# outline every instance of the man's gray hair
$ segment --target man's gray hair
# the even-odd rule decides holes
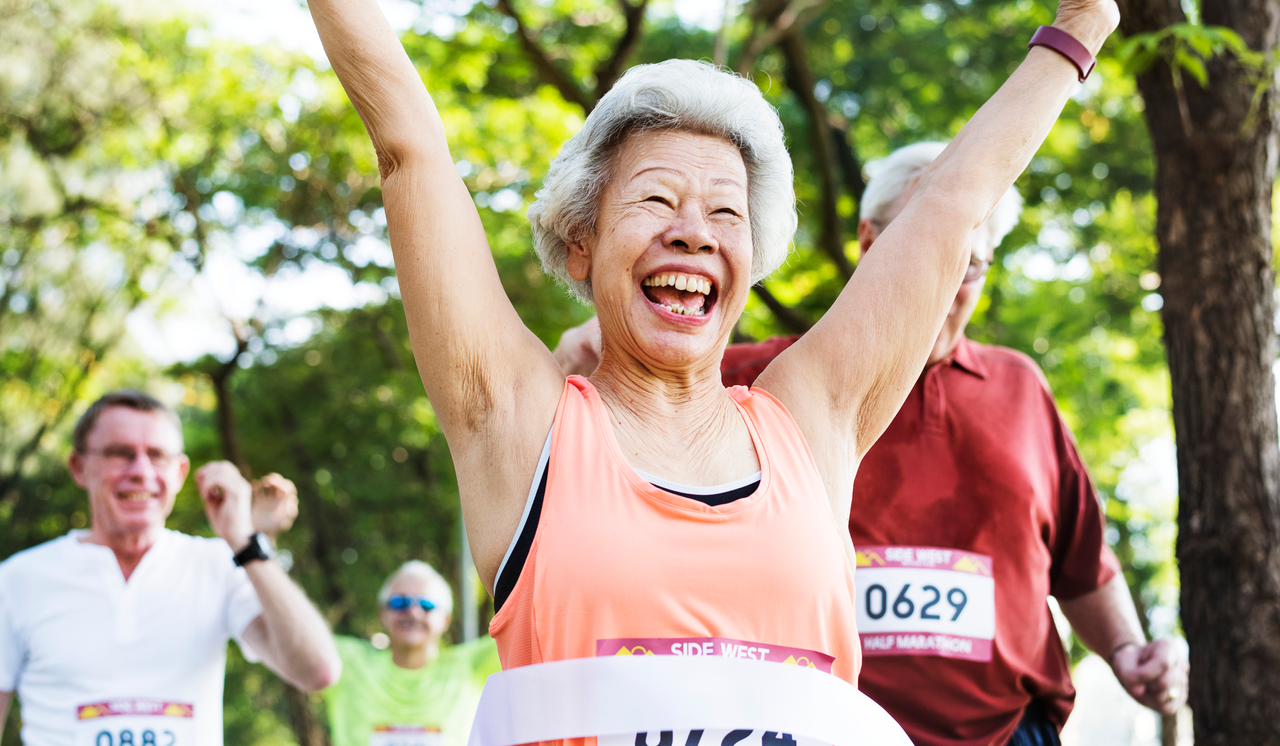
[[[782,126],[777,114],[752,82],[708,63],[689,60],[670,60],[631,68],[598,103],[581,129],[559,152],[528,211],[536,249],[544,271],[567,286],[572,294],[586,304],[593,300],[590,282],[573,280],[566,269],[567,242],[579,241],[595,232],[600,196],[611,175],[611,160],[617,148],[632,134],[657,130],[680,130],[722,138],[739,148],[748,175],[748,206],[754,248],[750,281],[752,285],[772,273],[785,259],[797,224],[791,160],[785,146]]]
[[[865,189],[860,207],[860,218],[873,220],[882,231],[904,191],[911,187],[943,151],[947,144],[942,142],[922,142],[900,148],[884,159],[868,164],[867,170],[871,177]],[[992,249],[1018,224],[1022,206],[1022,199],[1015,185],[1010,187],[998,202],[984,224]]]
[[[447,613],[451,613],[453,604],[451,586],[435,569],[425,562],[418,560],[409,560],[389,576],[378,593],[377,599],[379,607],[384,607],[392,594],[391,587],[395,580],[406,575],[420,578],[432,583],[439,582],[446,592],[439,599],[433,596],[431,600],[437,602],[437,607],[442,609]]]

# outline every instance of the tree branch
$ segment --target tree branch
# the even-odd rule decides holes
[[[248,335],[242,324],[232,321],[232,329],[237,342],[236,350],[229,361],[223,364],[209,375],[215,395],[218,430],[224,458],[234,464],[247,479],[251,474],[240,450],[229,389],[229,380],[236,369],[239,356],[248,350]]]
[[[753,286],[752,290],[787,330],[795,334],[804,334],[812,327],[812,323],[793,309],[787,306],[777,299],[762,282]]]
[[[833,136],[825,106],[818,101],[814,92],[815,80],[805,57],[803,42],[799,34],[793,31],[783,36],[779,45],[786,59],[785,79],[806,111],[809,118],[813,165],[817,173],[821,197],[819,209],[820,229],[818,246],[833,262],[846,281],[852,276],[855,267],[844,252],[844,230],[838,208],[840,187],[836,171],[837,167]]]
[[[626,62],[641,39],[644,16],[648,0],[640,0],[634,5],[626,0],[618,0],[626,22],[624,33],[619,39],[611,56],[607,61],[597,68],[595,94],[597,102],[611,89],[621,75]]]
[[[848,139],[847,123],[841,118],[840,123],[830,122],[831,139],[840,168],[844,183],[844,187],[856,203],[860,203],[866,186],[866,182],[862,173],[862,165],[853,146]]]
[[[742,75],[746,76],[751,70],[760,55],[778,42],[784,35],[797,28],[801,27],[823,10],[830,0],[791,0],[782,4],[759,2],[753,15],[756,23],[762,23],[766,26],[764,32],[759,34],[754,24],[745,44],[736,69]]]
[[[512,4],[510,0],[497,0],[497,8],[517,24],[516,34],[522,47],[542,78],[555,87],[566,100],[579,106],[588,113],[593,109],[596,101],[579,87],[572,79],[556,66],[545,50],[537,44],[536,38],[541,34],[527,26]]]

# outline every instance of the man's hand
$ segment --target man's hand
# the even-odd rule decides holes
[[[1111,656],[1111,664],[1113,672],[1129,694],[1140,703],[1164,715],[1173,715],[1185,704],[1187,697],[1188,674],[1189,664],[1180,649],[1168,640],[1157,640],[1142,645],[1131,643],[1121,646]]]
[[[602,343],[598,320],[594,317],[584,323],[567,330],[563,333],[553,353],[556,361],[565,375],[573,375],[590,376],[600,364]]]
[[[254,529],[254,524],[251,505],[253,489],[250,484],[230,462],[221,461],[207,464],[198,470],[195,476],[197,488],[204,503],[209,522],[215,533],[237,552],[246,547]]]
[[[274,541],[278,534],[289,529],[298,515],[298,504],[297,489],[293,482],[276,473],[271,473],[252,483],[252,519],[253,531],[267,534]]]

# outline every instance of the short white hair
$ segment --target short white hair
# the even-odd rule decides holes
[[[600,196],[610,176],[611,159],[618,147],[632,134],[648,131],[680,130],[722,138],[739,148],[748,176],[748,204],[753,244],[750,282],[754,284],[770,274],[785,261],[797,223],[792,167],[779,117],[751,81],[706,62],[676,59],[631,68],[598,103],[578,133],[568,141],[551,164],[543,184],[528,211],[536,249],[544,271],[564,284],[584,304],[593,301],[590,282],[571,279],[566,266],[567,243],[581,240],[595,232]]]
[[[860,218],[873,220],[882,230],[887,224],[887,219],[905,191],[913,185],[943,151],[948,143],[940,142],[920,142],[900,148],[885,158],[868,164],[867,170],[871,177],[864,191],[860,207]],[[1023,201],[1016,187],[1011,185],[998,202],[984,223],[990,246],[993,250],[1019,222]]]
[[[445,593],[442,598],[432,600],[437,602],[437,608],[441,608],[447,613],[451,614],[453,602],[451,586],[435,569],[425,562],[418,560],[408,560],[386,579],[379,592],[377,599],[380,607],[384,607],[392,594],[391,587],[395,580],[403,576],[411,576],[420,578],[432,583],[437,582],[443,586]]]

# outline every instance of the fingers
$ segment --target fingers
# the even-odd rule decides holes
[[[1163,714],[1170,715],[1176,713],[1185,703],[1187,695],[1188,673],[1188,664],[1180,649],[1169,640],[1158,640],[1139,647],[1133,646],[1117,652],[1113,661],[1113,671],[1132,697],[1144,705]]]
[[[234,465],[226,461],[218,461],[206,464],[197,471],[195,477],[198,490],[204,500],[220,500],[228,493],[234,490],[238,491],[249,485]]]

